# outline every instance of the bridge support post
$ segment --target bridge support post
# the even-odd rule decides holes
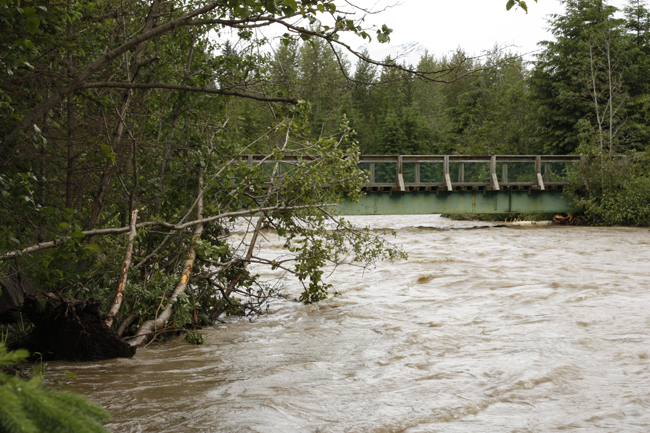
[[[542,167],[541,156],[537,155],[535,161],[536,183],[540,190],[545,190],[544,182],[542,174]]]
[[[444,180],[447,191],[452,191],[453,189],[450,177],[449,166],[449,156],[445,154],[443,162],[443,166]]]
[[[492,155],[491,157],[490,164],[490,168],[492,188],[496,191],[500,190],[498,179],[496,172],[496,155]]]
[[[402,167],[403,163],[403,160],[402,155],[398,155],[397,168],[397,186],[399,191],[401,192],[405,192],[405,188],[404,184]]]

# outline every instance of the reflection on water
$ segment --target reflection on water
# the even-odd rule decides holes
[[[135,358],[83,364],[54,364],[52,369],[77,373],[70,386],[107,408],[113,417],[109,428],[116,432],[545,432],[557,431],[604,432],[650,432],[650,295],[648,273],[650,257],[650,232],[646,229],[513,226],[466,230],[442,230],[477,226],[475,222],[453,222],[433,216],[351,217],[355,225],[397,229],[397,240],[410,254],[410,261],[380,264],[370,272],[354,268],[341,268],[329,278],[339,296],[312,306],[279,300],[268,315],[253,323],[239,319],[205,330],[206,344],[194,347],[181,340],[140,350]],[[270,235],[268,249],[274,252],[282,241]],[[295,297],[300,289],[287,281],[287,292]]]

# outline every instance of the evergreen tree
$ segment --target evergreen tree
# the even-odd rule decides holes
[[[447,107],[444,91],[445,83],[429,82],[422,79],[416,79],[413,84],[413,98],[414,102],[419,108],[420,113],[427,124],[429,129],[432,133],[432,140],[436,147],[432,149],[432,153],[442,153],[440,145],[445,140],[446,118],[445,111]],[[431,55],[425,52],[420,59],[416,70],[421,73],[440,70],[444,68],[444,60],[438,61]]]
[[[593,95],[594,91],[593,85],[595,80],[595,93],[600,93],[608,86],[597,73],[600,66],[608,62],[601,56],[606,41],[610,55],[620,56],[621,35],[619,31],[621,22],[613,18],[617,8],[609,6],[601,0],[563,0],[566,10],[564,15],[553,15],[550,21],[551,31],[556,40],[543,42],[544,49],[538,58],[530,80],[530,85],[536,106],[536,127],[534,137],[538,151],[555,154],[565,154],[575,152],[581,142],[593,141],[594,130],[598,128],[597,112]],[[598,95],[602,102],[604,95]]]
[[[401,126],[400,120],[394,109],[389,109],[383,118],[380,124],[380,128],[379,139],[377,145],[377,154],[405,154],[405,146],[407,138]]]
[[[42,386],[39,379],[23,380],[16,376],[11,376],[0,371],[0,432],[8,433],[107,433],[101,424],[108,419],[108,414],[102,409],[89,402],[85,397],[67,392],[57,391]],[[5,345],[0,343],[0,368],[12,365],[25,359],[28,355],[26,351],[7,352]]]
[[[271,63],[271,74],[272,80],[284,90],[287,94],[297,86],[298,76],[299,73],[298,68],[298,41],[290,39],[276,46],[273,59]]]
[[[431,153],[432,134],[425,119],[420,113],[416,104],[409,107],[404,107],[398,112],[392,109],[388,109],[380,124],[377,145],[377,153],[384,154],[397,154],[408,155],[427,154]]]
[[[357,138],[362,153],[373,153],[377,136],[377,126],[376,118],[380,108],[377,103],[377,97],[375,84],[376,80],[377,69],[375,65],[369,63],[358,61],[356,65],[350,95],[352,107],[352,112],[350,116],[351,125],[357,133]],[[367,57],[370,55],[366,49],[362,54]]]
[[[472,81],[472,89],[459,97],[459,104],[447,111],[449,122],[447,138],[456,152],[463,154],[520,154],[533,153],[528,137],[528,121],[529,103],[528,90],[524,80],[524,68],[522,58],[508,54],[502,54],[495,50],[486,61],[486,72]]]
[[[625,8],[625,26],[628,37],[628,43],[625,61],[626,66],[624,74],[625,89],[629,96],[628,107],[628,126],[627,130],[629,134],[626,144],[633,149],[644,150],[649,148],[650,144],[650,13],[647,8],[645,2],[638,0],[630,0]]]
[[[420,155],[432,153],[432,142],[433,134],[424,116],[421,113],[418,104],[412,104],[411,106],[403,108],[400,123],[405,136],[405,141],[400,152],[403,154]]]
[[[348,69],[346,63],[340,64],[338,59],[345,60],[340,52],[338,58],[327,43],[320,39],[314,39],[303,43],[299,49],[298,60],[299,71],[298,76],[299,85],[298,90],[299,95],[311,104],[311,117],[312,129],[315,137],[332,135],[338,132],[338,126],[337,122],[340,102],[343,95],[346,91],[347,81],[340,68]]]

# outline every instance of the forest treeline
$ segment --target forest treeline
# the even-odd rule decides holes
[[[603,146],[607,152],[620,153],[647,150],[650,141],[650,19],[644,1],[632,0],[622,12],[600,1],[565,1],[566,14],[550,17],[549,24],[554,40],[541,43],[539,54],[529,61],[507,49],[497,47],[485,55],[472,58],[461,49],[440,59],[425,53],[416,65],[401,64],[406,70],[427,71],[450,71],[441,78],[451,83],[426,81],[408,72],[361,62],[352,65],[344,53],[336,53],[323,41],[313,41],[277,46],[273,54],[271,75],[286,91],[310,102],[312,131],[313,136],[335,134],[344,115],[349,120],[363,154],[567,154],[590,152],[593,146]],[[254,119],[257,114],[243,110],[244,116]],[[400,64],[399,60],[387,58],[383,62]]]

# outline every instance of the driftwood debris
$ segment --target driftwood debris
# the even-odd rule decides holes
[[[561,214],[558,214],[553,217],[553,220],[554,224],[559,225],[573,225],[577,224],[577,219],[573,214],[569,213],[565,215]]]

